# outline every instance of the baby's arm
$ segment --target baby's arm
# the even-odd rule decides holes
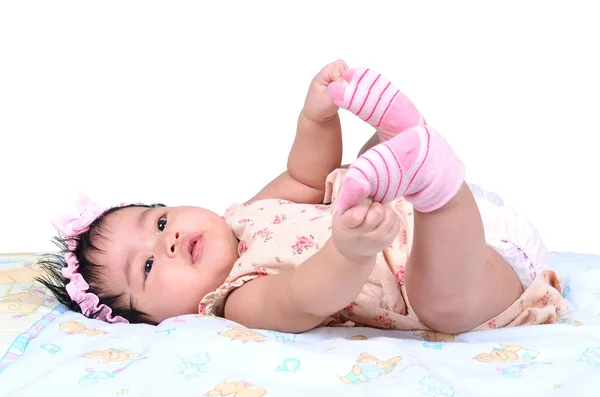
[[[342,141],[341,126],[337,106],[331,101],[326,86],[332,81],[342,81],[342,72],[348,68],[342,61],[337,61],[324,67],[311,83],[304,105],[298,119],[296,136],[288,158],[287,170],[270,183],[255,196],[253,200],[270,198],[285,199],[301,203],[319,203],[323,201],[326,177],[333,171],[341,166],[342,154]]]
[[[231,294],[226,303],[224,317],[250,328],[267,329],[283,332],[300,333],[316,327],[327,317],[349,305],[360,292],[375,263],[375,257],[366,257],[359,260],[350,260],[338,251],[330,239],[321,249],[296,269],[275,275],[254,279]]]
[[[361,291],[374,266],[377,253],[389,246],[399,231],[399,220],[392,210],[385,208],[379,203],[368,204],[364,203],[334,217],[332,237],[323,247],[294,270],[275,275],[254,279],[231,294],[225,305],[225,317],[247,327],[297,333],[306,331],[316,327],[325,319],[350,304]]]

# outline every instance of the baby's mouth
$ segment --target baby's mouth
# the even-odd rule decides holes
[[[191,259],[192,263],[195,264],[198,260],[201,254],[202,250],[202,236],[198,236],[196,237],[195,237],[190,240],[188,249]]]

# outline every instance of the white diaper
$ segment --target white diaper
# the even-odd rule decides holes
[[[494,193],[487,191],[476,185],[470,184],[470,188],[474,195],[482,217],[485,232],[486,242],[505,258],[515,271],[524,289],[528,288],[539,273],[547,268],[547,256],[548,252],[537,229],[524,217],[502,203],[502,199]]]

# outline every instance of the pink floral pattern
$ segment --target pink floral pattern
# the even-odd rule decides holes
[[[541,304],[543,306],[541,307],[546,307],[548,304],[550,300],[550,296],[549,292],[546,292],[537,302]]]
[[[311,254],[317,251],[331,235],[331,222],[335,209],[336,196],[334,192],[339,188],[340,180],[327,188],[331,190],[323,199],[330,204],[299,204],[277,199],[250,201],[227,210],[225,220],[239,240],[238,248],[240,256],[225,283],[205,297],[198,311],[210,315],[222,310],[224,301],[231,290],[238,288],[250,280],[269,274],[276,274],[299,265]],[[392,329],[415,329],[423,326],[413,315],[407,315],[405,281],[405,265],[413,232],[412,205],[400,199],[396,209],[402,221],[402,230],[385,255],[378,255],[377,265],[381,271],[373,273],[373,284],[344,308],[323,322],[329,325],[340,326],[361,325]],[[539,317],[531,321],[543,321],[567,310],[558,293],[542,278],[538,278],[535,291],[518,301],[522,308],[511,308],[512,313],[521,313],[529,308],[546,305],[546,309],[538,310]],[[512,315],[507,312],[483,324],[478,329],[500,328],[507,325]]]
[[[248,248],[247,243],[243,240],[241,240],[238,245],[238,255],[240,255],[240,256],[248,250]]]
[[[287,216],[284,214],[279,214],[275,216],[275,218],[272,223],[274,224],[278,224],[282,223],[282,222],[287,220]]]
[[[272,232],[267,229],[269,228],[264,228],[264,229],[257,231],[253,236],[253,237],[260,236],[263,240],[265,242],[272,239]]]
[[[404,285],[404,284],[405,266],[400,266],[398,271],[397,271],[395,275],[400,285]]]
[[[259,265],[253,264],[251,265],[254,267],[255,271],[258,275],[258,277],[263,277],[268,275],[269,274],[267,270],[263,267]]]
[[[303,236],[297,237],[297,242],[291,247],[294,255],[301,254],[307,250],[312,248],[319,249],[318,244],[319,243],[315,243],[315,239],[313,235],[309,235],[308,237]]]
[[[397,302],[395,302],[392,308],[392,311],[397,314],[404,315],[404,314],[403,310],[404,306]]]
[[[379,307],[386,316],[389,316],[390,312],[403,315],[403,310],[404,306],[398,302],[394,302],[392,307],[390,307],[388,303],[387,303],[380,299],[379,303]]]
[[[395,322],[389,315],[389,313],[383,313],[376,316],[373,319],[378,323],[379,323],[382,328],[393,328]]]

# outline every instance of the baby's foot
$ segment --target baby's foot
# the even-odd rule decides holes
[[[338,106],[348,110],[375,128],[378,132],[381,141],[387,140],[411,127],[427,124],[413,103],[388,80],[383,76],[369,69],[359,68],[349,69],[343,73],[344,83],[333,82],[327,86],[331,100]]]
[[[358,204],[365,198],[369,197],[378,202],[385,203],[402,196],[413,205],[416,210],[423,212],[432,211],[441,207],[454,197],[464,180],[464,166],[454,153],[442,135],[428,126],[416,126],[405,131],[389,140],[379,144],[368,150],[349,167],[337,198],[338,211],[342,214],[348,209]]]

